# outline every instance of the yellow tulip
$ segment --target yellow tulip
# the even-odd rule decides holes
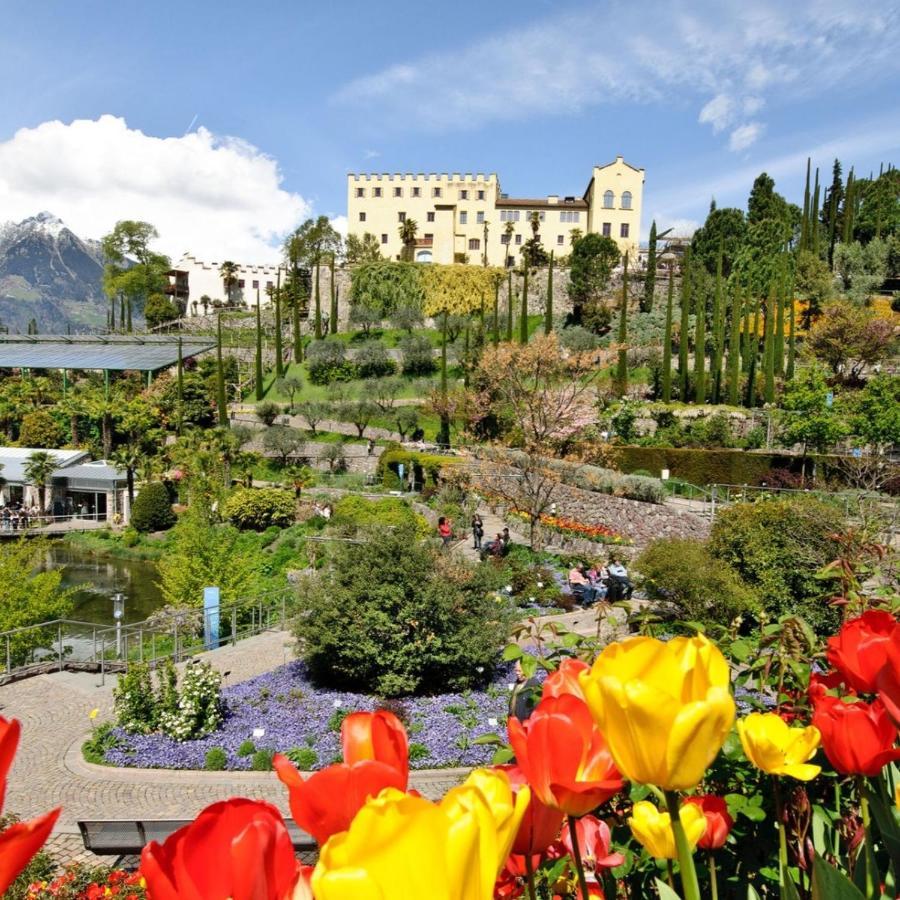
[[[666,642],[641,636],[608,645],[587,672],[581,674],[580,681],[589,708],[608,744],[615,763],[623,775],[632,781],[656,785],[665,790],[683,790],[695,787],[723,745],[735,718],[735,704],[730,692],[729,666],[720,651],[703,635],[691,638],[679,637]]]
[[[821,766],[806,764],[815,753],[820,743],[820,733],[815,726],[791,727],[776,713],[753,713],[737,722],[737,729],[746,756],[759,770],[774,775],[787,775],[799,780],[808,781],[816,777],[821,771]]]
[[[332,836],[322,849],[311,881],[316,900],[435,900],[491,900],[496,876],[509,854],[515,835],[531,798],[527,787],[514,796],[506,774],[499,771],[475,770],[464,784],[450,791],[438,805],[388,788],[376,798],[369,800],[353,820],[348,831]]]
[[[634,836],[653,857],[665,859],[677,859],[677,851],[669,813],[660,811],[649,801],[641,801],[633,805],[632,816],[627,821]],[[685,804],[680,807],[679,817],[685,832],[689,847],[692,853],[706,829],[706,818],[700,806],[696,804]]]
[[[99,714],[100,711],[99,708],[95,708],[90,711],[89,716],[90,720],[95,720]]]

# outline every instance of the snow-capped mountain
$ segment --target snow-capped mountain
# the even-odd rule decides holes
[[[26,332],[30,321],[34,318],[41,333],[65,333],[69,328],[74,332],[96,328],[105,323],[106,303],[102,288],[103,263],[101,250],[98,242],[80,239],[60,219],[48,212],[41,212],[20,222],[0,225],[0,321],[12,332]]]

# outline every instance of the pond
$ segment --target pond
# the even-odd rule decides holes
[[[70,618],[101,625],[113,625],[113,595],[120,591],[125,597],[125,611],[124,620],[126,624],[142,621],[163,605],[163,598],[156,583],[158,576],[155,562],[96,555],[59,543],[52,543],[43,569],[49,570],[62,568],[62,586],[76,588],[75,601]]]

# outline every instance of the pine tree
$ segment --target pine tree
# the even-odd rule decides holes
[[[277,275],[277,281],[274,293],[275,325],[274,343],[276,356],[275,365],[275,377],[281,379],[284,375],[284,368],[282,354],[282,326],[281,303],[280,272],[279,268]]]
[[[640,308],[643,313],[652,311],[654,299],[657,259],[657,229],[655,219],[651,225],[649,237],[648,252],[643,294],[640,304]]]
[[[624,257],[622,293],[620,308],[620,315],[617,339],[619,345],[617,363],[616,382],[619,395],[623,396],[627,393],[628,385],[627,344],[628,282],[628,269],[629,255],[627,250]]]
[[[554,251],[551,250],[549,262],[547,292],[544,329],[545,334],[549,335],[553,329],[553,286],[554,264]]]
[[[524,345],[528,343],[528,291],[529,265],[527,259],[523,259],[523,292],[519,328],[519,342]]]
[[[335,273],[335,254],[332,252],[330,260],[330,312],[329,329],[331,334],[336,334],[338,329],[338,300]]]
[[[706,402],[706,365],[705,348],[706,340],[706,296],[704,290],[696,290],[695,309],[696,320],[695,324],[694,357],[694,401],[700,405]]]
[[[720,239],[717,257],[713,312],[713,352],[711,378],[712,382],[712,401],[715,405],[721,402],[722,379],[722,366],[724,350],[724,310],[722,277],[723,263],[723,244]]]
[[[801,223],[801,231],[799,243],[799,250],[807,249],[809,245],[809,230],[810,208],[810,184],[811,160],[808,156],[807,163],[803,209]]]
[[[690,248],[688,245],[684,254],[682,268],[680,332],[679,351],[679,399],[683,402],[687,402],[689,386],[689,320],[691,300],[691,263]]]
[[[788,345],[788,355],[786,371],[786,378],[789,380],[793,379],[795,367],[795,337],[794,286],[792,281],[789,286],[788,295],[789,328]]]
[[[776,300],[776,309],[774,327],[774,345],[773,349],[775,373],[779,377],[784,375],[784,312],[786,287],[784,273],[779,279]]]
[[[667,403],[671,402],[672,366],[672,330],[674,287],[674,265],[669,263],[666,317],[663,350],[662,377],[662,400]]]
[[[775,397],[775,365],[774,342],[774,329],[775,307],[777,303],[777,294],[776,283],[772,281],[767,298],[764,325],[764,397],[766,403],[774,403]]]
[[[514,304],[513,279],[513,271],[510,269],[508,280],[507,314],[506,341],[511,343],[513,339],[513,320],[514,314],[513,310]]]
[[[260,402],[263,398],[263,372],[262,349],[262,333],[260,295],[259,290],[257,287],[256,306],[256,320],[255,363],[255,399]]]
[[[741,370],[741,335],[742,301],[741,291],[739,283],[734,283],[731,310],[731,322],[728,361],[728,403],[735,407],[738,403],[740,378]]]
[[[217,319],[217,343],[216,350],[217,354],[216,379],[216,390],[218,421],[219,426],[228,427],[229,423],[223,362],[222,347],[222,331],[221,312],[219,312]]]

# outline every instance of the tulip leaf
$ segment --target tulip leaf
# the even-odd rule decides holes
[[[480,736],[472,740],[472,744],[477,745],[486,745],[505,744],[505,742],[497,733],[489,733]]]
[[[521,647],[515,644],[509,644],[503,649],[502,659],[505,661],[511,661],[520,659],[523,655],[523,651]]]
[[[761,900],[759,893],[755,889],[752,885],[748,885],[747,900]]]
[[[492,759],[492,765],[502,765],[510,762],[514,759],[514,755],[512,751],[509,747],[500,747],[495,753]]]
[[[868,795],[871,813],[884,846],[890,856],[895,875],[900,877],[900,829],[892,810],[877,793],[869,790]]]
[[[841,872],[826,863],[820,856],[816,855],[813,862],[812,883],[812,900],[864,900],[864,896],[852,882]]]
[[[784,875],[784,879],[781,885],[781,894],[782,900],[800,900],[798,891],[789,870],[785,870]]]
[[[667,884],[659,879],[656,879],[655,882],[660,900],[680,900],[679,895]]]

